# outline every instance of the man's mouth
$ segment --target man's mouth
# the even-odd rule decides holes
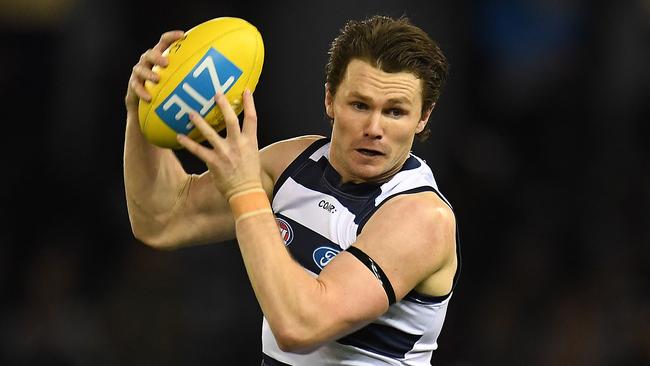
[[[373,157],[373,156],[384,155],[380,151],[368,149],[361,148],[355,150],[357,151],[363,155]]]

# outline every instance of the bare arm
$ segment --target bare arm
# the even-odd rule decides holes
[[[145,52],[134,67],[130,79],[125,101],[127,112],[124,152],[124,177],[128,212],[133,232],[136,238],[153,247],[164,249],[171,249],[189,245],[228,240],[235,237],[235,228],[230,209],[222,193],[218,191],[212,181],[212,173],[208,171],[200,175],[188,175],[172,150],[157,147],[149,143],[142,134],[139,126],[138,107],[139,99],[151,100],[144,87],[144,80],[156,82],[158,76],[151,70],[154,65],[166,66],[167,60],[161,53],[172,43],[184,34],[180,31],[163,33],[158,44],[153,48]],[[290,162],[314,140],[321,137],[315,136],[306,136],[272,144],[258,152],[261,163],[260,177],[262,186],[271,198],[274,182]]]
[[[200,176],[187,174],[172,150],[157,147],[149,143],[142,134],[139,125],[138,108],[139,98],[150,100],[150,96],[144,88],[145,79],[156,83],[159,77],[151,70],[154,65],[166,66],[168,60],[161,54],[168,46],[184,34],[180,30],[163,34],[158,44],[153,48],[145,52],[133,69],[130,79],[125,101],[127,112],[124,152],[124,177],[128,212],[134,235],[146,244],[154,247],[170,249],[185,245],[227,240],[234,237],[234,226],[228,206],[220,192],[215,189],[208,171]],[[270,186],[267,178],[265,186]]]
[[[136,114],[127,118],[127,128],[125,141],[124,172],[128,211],[134,235],[147,244],[158,248],[171,249],[187,245],[216,242],[235,238],[234,222],[230,210],[224,197],[214,186],[210,172],[206,172],[199,176],[186,174],[177,158],[171,150],[158,148],[148,143],[140,132]],[[321,136],[304,136],[271,144],[260,151],[262,185],[268,197],[272,196],[274,183],[290,162],[310,144]]]
[[[156,147],[148,143],[140,133],[136,112],[128,114],[124,153],[124,177],[128,212],[134,236],[149,246],[164,249],[171,249],[188,245],[222,241],[234,238],[234,223],[224,197],[215,189],[208,172],[199,176],[187,174],[172,151]]]

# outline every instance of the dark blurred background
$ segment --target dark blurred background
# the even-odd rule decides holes
[[[252,2],[101,0],[0,0],[0,99],[4,129],[0,191],[0,365],[259,365],[261,316],[235,242],[164,252],[151,249],[132,238],[123,190],[122,155],[125,112],[123,100],[129,75],[140,54],[155,44],[163,31],[188,28],[218,15],[243,17],[258,26],[265,40],[266,60],[256,95],[261,145],[302,134],[330,132],[323,110],[324,70],[329,43],[347,19],[379,14],[408,16],[438,41],[452,64],[448,84],[431,119],[433,138],[414,149],[432,165],[442,191],[453,203],[461,230],[463,269],[433,361],[438,365],[650,365],[649,249],[650,245],[650,1],[506,0],[441,2],[421,1],[282,1]],[[180,153],[189,172],[204,170],[199,161]]]

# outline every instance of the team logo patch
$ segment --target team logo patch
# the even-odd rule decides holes
[[[287,221],[284,220],[280,218],[276,218],[276,221],[282,238],[286,247],[290,244],[294,237],[293,230]]]
[[[323,269],[339,252],[339,251],[330,247],[322,246],[313,251],[313,259],[316,265],[321,269]]]

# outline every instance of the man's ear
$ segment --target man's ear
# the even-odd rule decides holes
[[[324,101],[326,112],[326,113],[330,119],[334,119],[333,106],[333,97],[330,91],[329,87],[329,83],[325,83],[325,96]]]
[[[423,113],[419,122],[416,128],[416,133],[418,133],[422,132],[425,128],[428,122],[430,116],[435,106],[435,102],[433,105]]]

